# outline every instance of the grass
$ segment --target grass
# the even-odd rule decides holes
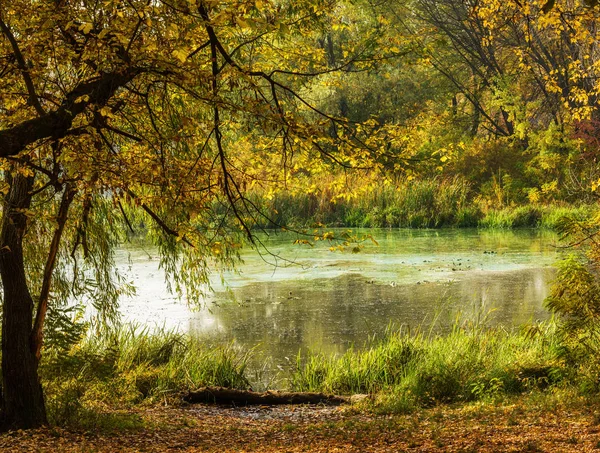
[[[106,428],[135,426],[137,422],[126,413],[106,417],[109,408],[127,409],[135,405],[171,400],[187,390],[209,385],[245,389],[250,386],[245,376],[248,354],[240,352],[231,345],[213,347],[201,343],[181,334],[164,331],[151,332],[147,329],[129,326],[97,336],[88,336],[68,350],[52,349],[47,351],[40,366],[40,373],[47,397],[46,403],[51,422],[60,425],[102,426]]]
[[[537,401],[550,401],[557,395],[574,400],[598,396],[597,358],[569,354],[554,320],[514,332],[476,325],[458,325],[448,334],[438,336],[394,331],[360,349],[351,349],[339,356],[316,354],[298,356],[296,368],[289,377],[289,388],[293,390],[345,394],[367,393],[371,396],[358,404],[357,409],[381,413],[411,413],[420,409],[449,404],[495,403],[520,398],[533,404]],[[131,409],[152,404],[177,402],[185,391],[207,385],[213,385],[243,389],[249,388],[247,364],[249,356],[230,345],[215,347],[200,343],[184,335],[163,331],[151,332],[146,329],[127,327],[99,336],[90,336],[67,350],[50,349],[45,355],[40,370],[47,397],[47,407],[52,424],[89,429],[115,430],[141,427],[142,422]]]
[[[500,229],[523,228],[521,227],[533,228],[556,229],[560,224],[562,220],[566,217],[581,221],[592,218],[598,211],[597,206],[589,205],[583,205],[579,206],[573,205],[549,204],[551,205],[531,205],[511,207],[488,211],[482,218],[478,226],[482,228]]]
[[[333,194],[326,191],[315,193],[305,193],[293,195],[286,193],[277,194],[270,202],[256,198],[266,211],[273,213],[272,221],[259,225],[266,228],[280,225],[297,226],[307,226],[319,223],[335,226],[362,227],[395,227],[426,228],[452,225],[477,226],[477,219],[467,205],[469,186],[465,180],[458,178],[450,179],[434,178],[426,180],[412,180],[402,179],[395,185],[383,185],[352,199],[334,199]]]
[[[369,393],[375,395],[373,403],[376,410],[387,412],[403,412],[436,404],[490,400],[516,394],[568,384],[569,370],[561,356],[560,342],[552,323],[540,325],[534,330],[510,332],[500,329],[470,328],[455,328],[450,334],[433,338],[422,335],[410,336],[401,332],[390,333],[384,339],[364,350],[350,350],[339,357],[327,357],[317,354],[299,358],[297,368],[291,379],[293,389],[307,391],[323,391],[333,393]]]
[[[293,194],[286,192],[277,193],[270,201],[257,194],[253,194],[253,201],[265,212],[269,213],[270,221],[263,220],[258,226],[264,228],[283,226],[300,228],[323,224],[334,227],[412,228],[473,227],[498,229],[521,228],[539,228],[556,229],[562,217],[569,216],[582,220],[589,218],[599,209],[592,205],[569,205],[560,203],[546,204],[531,204],[492,208],[474,199],[470,185],[465,179],[457,177],[452,179],[438,178],[419,180],[400,179],[393,185],[379,185],[352,198],[336,198],[334,194],[326,190],[318,192]]]

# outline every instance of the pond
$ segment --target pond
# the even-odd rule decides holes
[[[151,250],[139,248],[122,249],[117,256],[117,264],[136,284],[138,291],[136,297],[122,301],[121,310],[126,320],[146,325],[178,329],[217,343],[235,342],[245,349],[256,347],[259,356],[271,360],[274,366],[283,366],[301,350],[308,349],[327,353],[342,352],[352,345],[360,346],[374,336],[381,336],[389,327],[440,332],[446,331],[457,323],[480,322],[513,327],[549,317],[543,306],[554,272],[552,266],[558,258],[557,237],[552,232],[528,230],[502,231],[478,230],[381,230],[355,230],[355,234],[371,234],[378,244],[366,241],[360,253],[329,251],[329,243],[317,242],[313,247],[293,244],[296,236],[291,233],[274,233],[264,239],[271,253],[286,260],[260,255],[250,249],[243,252],[244,264],[239,267],[239,272],[225,274],[226,287],[215,277],[214,293],[208,295],[200,309],[189,308],[167,292],[163,275]]]

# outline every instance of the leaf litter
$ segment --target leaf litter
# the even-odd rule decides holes
[[[142,422],[138,428],[117,428],[113,430],[80,430],[56,427],[27,431],[14,431],[0,435],[0,452],[14,453],[37,452],[91,453],[226,452],[374,452],[600,452],[600,417],[593,403],[570,408],[535,408],[517,404],[500,406],[487,405],[454,407],[441,406],[405,415],[377,415],[350,408],[335,408],[323,406],[228,407],[204,405],[138,408],[120,415],[138,417]]]

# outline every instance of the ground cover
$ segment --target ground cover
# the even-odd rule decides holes
[[[97,431],[57,428],[46,428],[30,431],[18,431],[0,435],[0,451],[19,453],[24,452],[106,453],[161,452],[165,451],[196,452],[472,452],[577,452],[600,451],[600,418],[595,401],[540,395],[533,397],[516,399],[499,404],[476,404],[457,406],[440,406],[403,415],[377,415],[353,408],[334,408],[319,406],[238,408],[198,405],[166,407],[157,405],[128,411],[106,412],[104,416],[120,420],[120,424]]]
[[[536,392],[569,391],[576,395],[592,396],[597,393],[596,362],[588,358],[576,357],[563,344],[555,323],[549,322],[512,332],[476,324],[458,325],[447,335],[391,331],[384,337],[339,356],[299,355],[295,364],[278,379],[277,388],[342,395],[371,394],[367,409],[382,413],[406,413],[443,403],[483,402]],[[61,426],[96,427],[107,422],[96,415],[106,409],[132,408],[171,400],[186,392],[208,385],[247,390],[261,384],[251,380],[248,368],[248,353],[232,346],[218,346],[202,343],[186,335],[123,327],[110,334],[86,337],[67,348],[49,349],[41,364],[40,372],[47,397],[46,404],[52,424]]]
[[[253,385],[248,379],[247,354],[232,347],[214,348],[180,334],[123,328],[101,337],[85,337],[67,347],[50,349],[40,367],[52,427],[29,431],[16,431],[0,435],[0,451],[20,453],[26,451],[79,453],[180,451],[185,452],[300,452],[385,452],[390,451],[439,452],[567,452],[600,451],[600,412],[598,408],[598,363],[592,354],[566,341],[565,334],[554,321],[512,331],[475,324],[458,324],[450,334],[440,336],[397,331],[361,349],[353,349],[340,356],[301,356],[288,378],[289,389],[344,394],[365,393],[370,395],[356,404],[339,407],[313,406],[252,407],[248,408],[187,405],[181,401],[186,392],[205,384],[245,389]]]

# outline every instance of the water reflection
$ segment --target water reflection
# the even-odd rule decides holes
[[[389,325],[414,329],[421,328],[442,331],[450,329],[457,320],[477,322],[487,317],[489,323],[509,326],[520,325],[548,316],[541,303],[547,295],[549,282],[553,274],[551,268],[536,268],[515,271],[493,272],[474,272],[468,277],[456,282],[410,284],[393,286],[387,283],[369,283],[361,274],[348,274],[330,279],[317,279],[310,281],[254,283],[236,289],[236,294],[241,302],[237,304],[224,304],[211,312],[202,311],[191,316],[189,330],[196,335],[222,341],[234,339],[242,345],[251,346],[259,345],[265,356],[271,357],[278,363],[285,363],[285,357],[294,357],[300,348],[328,352],[342,352],[352,344],[361,345],[371,336],[383,334]]]
[[[361,345],[371,336],[382,334],[390,324],[411,329],[420,327],[442,331],[449,329],[458,319],[475,321],[488,314],[490,322],[511,327],[547,317],[543,305],[553,273],[552,264],[557,259],[554,234],[533,231],[423,230],[368,230],[379,243],[379,247],[368,241],[360,254],[328,252],[328,244],[317,243],[314,247],[294,247],[292,234],[278,234],[268,238],[270,252],[295,260],[297,265],[274,268],[266,264],[252,251],[244,252],[245,263],[239,273],[224,276],[230,291],[215,282],[216,293],[201,302],[205,307],[194,312],[168,294],[152,252],[136,249],[123,250],[119,257],[121,270],[127,270],[139,288],[137,297],[122,302],[122,309],[127,319],[142,323],[176,327],[215,342],[234,341],[247,348],[259,345],[260,357],[271,357],[275,364],[284,364],[302,348],[328,352],[342,352],[352,344]]]

